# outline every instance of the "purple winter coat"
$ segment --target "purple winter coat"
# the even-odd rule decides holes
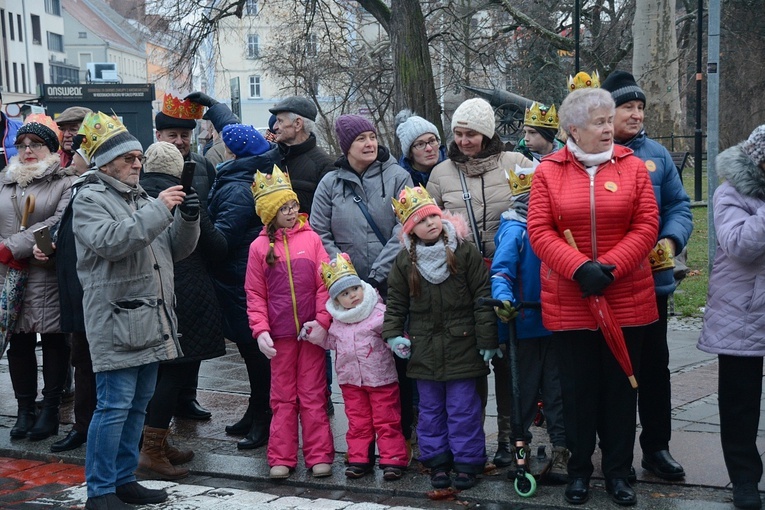
[[[739,356],[765,356],[765,171],[754,163],[738,145],[719,153],[716,161],[717,171],[725,180],[714,194],[714,219],[717,238],[716,253],[710,279],[702,332],[698,344],[699,349],[709,353]]]

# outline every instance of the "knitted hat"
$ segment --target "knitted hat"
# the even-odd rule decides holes
[[[434,214],[442,217],[442,212],[433,199],[425,189],[419,186],[412,188],[407,186],[401,192],[398,199],[392,198],[393,208],[398,220],[402,225],[402,229],[404,234],[408,235],[418,223],[427,217]]]
[[[73,106],[64,110],[59,116],[55,118],[55,122],[59,125],[66,123],[81,123],[87,114],[92,112],[92,110],[86,107],[77,106]]]
[[[26,117],[23,127],[18,129],[15,143],[19,143],[23,139],[25,135],[29,134],[37,136],[53,154],[59,150],[60,131],[54,121],[46,115],[42,114],[33,114]]]
[[[91,160],[94,165],[99,168],[104,166],[119,157],[131,151],[139,151],[143,152],[142,146],[138,140],[127,131],[123,131],[116,134],[102,143],[100,147],[95,150]]]
[[[409,156],[412,143],[419,137],[428,133],[432,133],[440,141],[438,130],[434,124],[419,116],[414,115],[412,111],[405,109],[398,113],[395,118],[396,130],[396,134],[401,144],[402,152],[405,157]]]
[[[602,83],[600,87],[610,92],[615,102],[616,107],[633,100],[640,100],[645,105],[646,101],[646,97],[643,91],[637,84],[632,74],[624,71],[613,71]]]
[[[495,130],[495,123],[494,112],[490,104],[485,100],[481,98],[473,98],[465,101],[456,109],[452,117],[452,131],[456,128],[460,128],[472,130],[482,134],[488,138],[493,138]]]
[[[759,166],[765,161],[765,124],[759,126],[752,132],[747,140],[741,143],[741,146],[744,151],[755,164]]]
[[[342,292],[352,287],[361,285],[361,281],[347,253],[338,253],[335,259],[328,264],[324,262],[321,263],[321,273],[322,279],[332,299],[336,299]]]
[[[145,152],[144,172],[153,172],[167,174],[180,178],[184,163],[183,157],[178,149],[173,144],[162,141],[158,141],[149,146]]]
[[[259,155],[264,153],[269,150],[271,146],[257,129],[250,125],[236,124],[229,124],[224,127],[221,132],[221,137],[227,148],[239,158]]]
[[[257,171],[254,177],[254,181],[251,188],[255,203],[256,213],[261,219],[264,225],[269,225],[275,218],[280,208],[290,201],[294,200],[299,203],[298,197],[292,189],[289,177],[280,170],[278,166],[274,165],[271,174],[267,174]]]
[[[347,156],[349,149],[356,137],[362,133],[371,131],[377,133],[375,126],[366,118],[356,115],[345,114],[337,118],[335,122],[335,129],[342,152]]]

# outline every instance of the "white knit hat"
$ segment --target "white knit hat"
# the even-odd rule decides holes
[[[494,136],[495,128],[495,123],[494,112],[491,106],[486,100],[479,98],[473,98],[465,101],[457,108],[452,117],[452,131],[456,128],[462,128],[472,130],[482,134],[490,139]]]
[[[438,130],[435,125],[420,116],[414,115],[411,110],[405,109],[398,113],[395,118],[396,128],[396,134],[399,139],[402,149],[402,153],[405,157],[409,157],[411,146],[416,139],[424,134],[431,133],[440,141]]]
[[[158,141],[149,146],[145,153],[144,172],[149,173],[162,173],[171,175],[180,178],[184,163],[183,157],[177,147],[170,143],[162,141]]]

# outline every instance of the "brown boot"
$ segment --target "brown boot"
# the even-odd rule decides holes
[[[164,454],[172,465],[175,466],[186,463],[192,460],[195,454],[192,450],[183,450],[178,448],[171,444],[170,439],[170,433],[163,444]]]
[[[161,429],[144,426],[144,432],[143,445],[140,452],[138,466],[135,473],[137,477],[144,479],[171,480],[177,480],[188,476],[190,470],[173,466],[165,454],[164,450],[169,430],[167,429]]]

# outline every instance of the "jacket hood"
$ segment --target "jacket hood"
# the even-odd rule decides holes
[[[641,129],[639,133],[632,138],[623,142],[621,142],[614,140],[615,144],[622,145],[628,147],[634,151],[636,151],[643,146],[647,138],[646,134],[645,129]]]
[[[725,150],[716,157],[716,165],[717,171],[720,177],[728,181],[740,194],[762,200],[765,200],[765,172],[751,160],[743,150],[740,143]]]

